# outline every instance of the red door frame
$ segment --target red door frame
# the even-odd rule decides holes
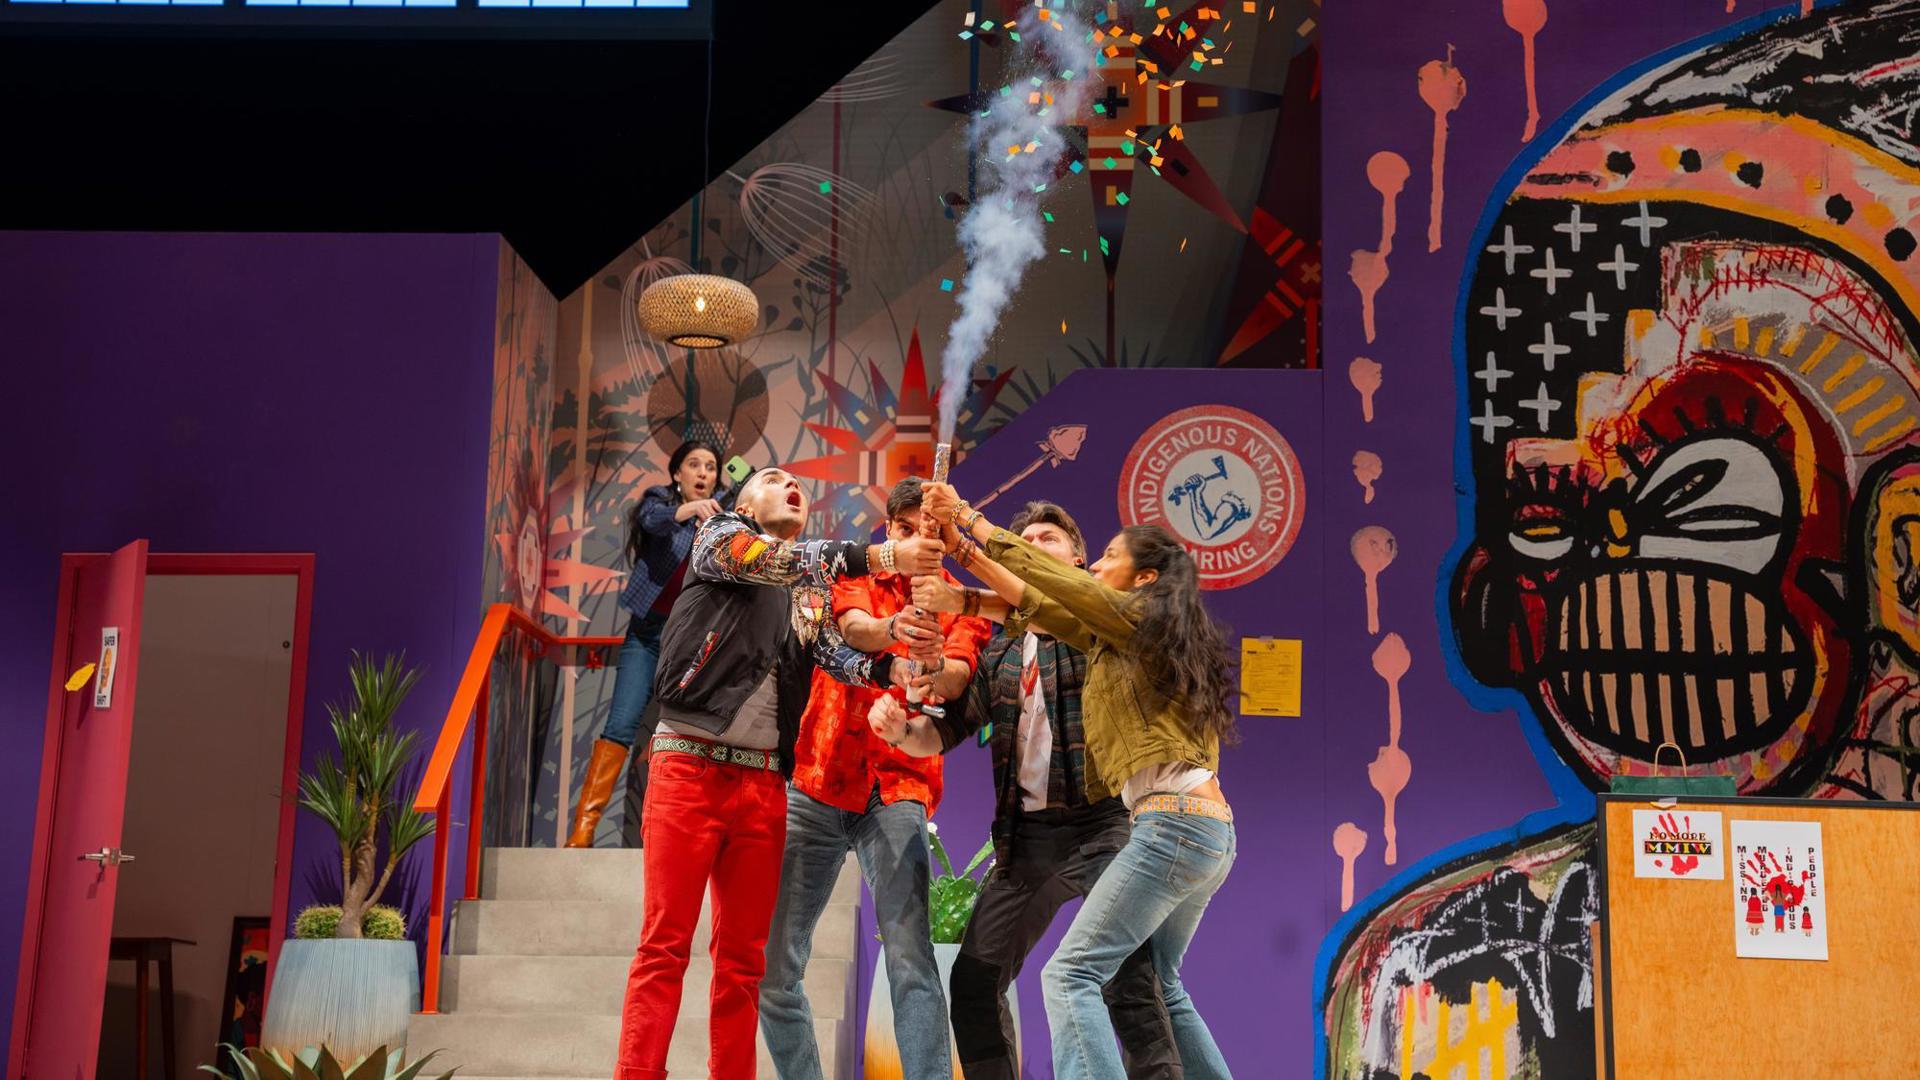
[[[269,989],[287,928],[298,791],[315,558],[312,553],[212,553],[170,554],[148,553],[148,575],[290,575],[296,577],[296,595],[276,859],[267,979]],[[35,852],[46,852],[50,846],[65,681],[74,661],[69,642],[71,612],[77,589],[77,570],[82,560],[100,557],[89,553],[62,554],[57,603],[53,660],[35,826]],[[40,944],[47,870],[43,859],[35,859],[30,866],[7,1074],[16,1078],[24,1066],[28,996],[32,991]]]

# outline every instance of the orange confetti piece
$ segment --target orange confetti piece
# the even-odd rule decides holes
[[[1116,46],[1110,45],[1104,50],[1104,54],[1110,58],[1116,57],[1119,53],[1119,48]]]
[[[1029,104],[1039,104],[1041,99],[1041,94],[1036,91],[1029,94]]]
[[[1168,135],[1177,141],[1183,141],[1184,135],[1182,128],[1177,123],[1169,128]]]
[[[1136,32],[1129,35],[1129,39],[1132,44],[1137,45],[1141,44],[1144,39],[1141,34]]]
[[[1243,13],[1257,13],[1257,3],[1252,0],[1247,0],[1242,7]]]
[[[1188,242],[1188,238],[1184,237],[1181,242],[1179,250],[1182,254],[1186,249]]]
[[[1067,333],[1068,327],[1067,321],[1063,319],[1061,323],[1061,332],[1063,335]]]
[[[1157,17],[1163,21],[1171,17],[1171,7],[1163,6],[1156,11]]]

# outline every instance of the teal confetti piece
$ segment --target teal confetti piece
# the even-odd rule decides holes
[[[1183,35],[1189,30],[1189,24],[1184,21],[1179,23],[1178,30],[1181,35]]]
[[[1043,85],[1043,80],[1037,76],[1032,76],[1029,80],[1031,85],[1035,87],[1039,87]]]
[[[1058,249],[1060,253],[1065,254],[1072,255],[1071,249],[1063,247]]]
[[[1088,253],[1086,249],[1082,249],[1081,253],[1083,262],[1085,264],[1088,260]]]
[[[1113,157],[1109,156],[1104,159],[1105,168],[1109,170],[1113,170],[1117,168],[1118,163]]]
[[[1008,37],[1015,42],[1020,42],[1021,38],[1018,32],[1009,30],[1008,33]]]
[[[1043,211],[1043,217],[1046,222],[1051,223],[1055,221],[1054,215],[1050,212]]]
[[[1130,140],[1123,140],[1121,147],[1123,153],[1130,157],[1134,155],[1136,151],[1135,144]]]
[[[1084,167],[1083,162],[1076,159],[1069,166],[1071,172],[1077,174],[1083,171]]]
[[[824,195],[831,194],[832,186],[830,181],[822,181],[819,185],[819,192]]]
[[[1156,176],[1161,176],[1163,175],[1161,171],[1158,167],[1149,165],[1151,170]]]
[[[1196,60],[1191,63],[1191,68],[1194,70],[1201,70],[1203,67],[1202,61]]]
[[[980,28],[983,32],[992,30],[996,24],[990,20],[982,21]]]
[[[1119,205],[1124,206],[1131,202],[1129,197],[1126,193],[1122,192],[1116,195],[1116,200]]]
[[[1108,239],[1103,236],[1099,238],[1099,246],[1104,256],[1112,253],[1111,252]]]
[[[1075,77],[1075,73],[1070,69],[1063,72],[1061,76],[1063,80],[1071,81]]]
[[[1097,14],[1095,19],[1096,24],[1103,25],[1109,21],[1107,14],[1103,11]]]
[[[954,282],[950,279],[943,278],[940,283],[941,292],[952,292],[954,287]]]
[[[1034,188],[1035,193],[1041,193],[1045,191],[1048,185],[1044,183],[1039,183]]]
[[[959,38],[964,41],[972,39],[975,36],[973,32],[969,30],[964,30],[958,33]]]
[[[1095,101],[1093,108],[1096,113],[1100,115],[1106,115],[1106,110],[1103,104]]]

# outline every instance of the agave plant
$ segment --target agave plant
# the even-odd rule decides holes
[[[992,843],[990,839],[970,860],[961,874],[956,875],[951,861],[934,825],[929,822],[928,835],[930,847],[943,872],[930,878],[929,912],[932,941],[936,943],[959,944],[962,940],[984,882],[984,875],[976,879],[975,874],[992,854]]]
[[[349,1065],[342,1065],[326,1047],[308,1048],[292,1058],[279,1052],[253,1048],[242,1049],[223,1043],[219,1049],[231,1059],[238,1072],[238,1080],[417,1080],[425,1067],[440,1051],[433,1051],[411,1064],[406,1063],[404,1050],[395,1050],[390,1054],[384,1045]],[[223,1078],[232,1075],[215,1066],[202,1064],[198,1070]],[[451,1080],[456,1070],[449,1069],[434,1080]]]
[[[353,696],[348,703],[326,705],[339,749],[338,760],[329,752],[300,781],[301,804],[321,817],[335,831],[341,855],[342,899],[336,938],[360,938],[366,913],[379,900],[404,852],[433,832],[433,820],[415,811],[396,789],[413,754],[417,732],[395,732],[392,717],[419,680],[420,671],[406,667],[404,656],[387,655],[379,665],[355,652],[349,670]],[[387,853],[383,868],[378,865],[378,834],[385,823]]]

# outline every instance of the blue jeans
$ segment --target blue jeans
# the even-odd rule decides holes
[[[1136,817],[1129,841],[1099,879],[1043,973],[1043,995],[1051,1034],[1055,1080],[1126,1080],[1102,990],[1140,944],[1149,942],[1186,1079],[1204,1080],[1231,1075],[1209,1030],[1178,978],[1182,961],[1209,901],[1228,876],[1237,849],[1233,824],[1201,815],[1149,811]]]
[[[951,1053],[947,1010],[931,940],[928,908],[930,871],[924,806],[917,802],[879,803],[877,789],[865,813],[849,813],[788,789],[787,835],[778,900],[767,945],[767,965],[760,996],[761,1029],[781,1080],[822,1080],[822,1071],[811,1011],[802,985],[814,933],[849,849],[855,852],[873,898],[891,992],[896,1035],[906,1080],[951,1080]]]
[[[640,722],[650,698],[661,649],[661,632],[666,620],[666,615],[651,612],[645,615],[636,615],[630,620],[626,636],[620,648],[609,715],[600,737],[629,748],[635,743]]]

